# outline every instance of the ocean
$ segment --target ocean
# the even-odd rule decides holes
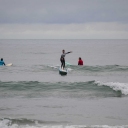
[[[73,40],[60,39],[42,40],[28,40],[0,40],[0,58],[3,58],[6,64],[13,63],[13,65],[8,67],[6,66],[0,66],[0,128],[128,128],[128,40],[79,40],[81,39]],[[65,76],[61,76],[58,69],[60,65],[60,57],[64,48],[66,52],[72,51],[72,53],[66,55],[65,59],[67,63],[66,67],[69,73]],[[84,63],[84,66],[78,66],[78,58],[81,57]]]

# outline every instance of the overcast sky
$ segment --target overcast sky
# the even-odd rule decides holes
[[[0,39],[128,39],[128,0],[0,0]]]

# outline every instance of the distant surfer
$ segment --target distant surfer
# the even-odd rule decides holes
[[[61,63],[61,68],[63,68],[64,70],[65,66],[65,58],[66,54],[72,53],[72,51],[65,53],[65,50],[62,50],[62,54],[60,59]]]
[[[83,59],[82,61],[81,57],[79,57],[78,64],[79,65],[83,65]]]
[[[0,62],[0,66],[5,65],[4,60],[3,62],[3,58],[1,58]]]

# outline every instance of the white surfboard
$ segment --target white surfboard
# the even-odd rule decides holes
[[[67,69],[61,69],[61,66],[59,69],[59,74],[63,75],[67,75],[68,72]]]
[[[14,64],[10,63],[8,64],[5,65],[7,66],[12,66]]]

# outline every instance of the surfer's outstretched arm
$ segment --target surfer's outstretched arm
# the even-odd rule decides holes
[[[65,53],[66,54],[72,53],[72,51]]]

